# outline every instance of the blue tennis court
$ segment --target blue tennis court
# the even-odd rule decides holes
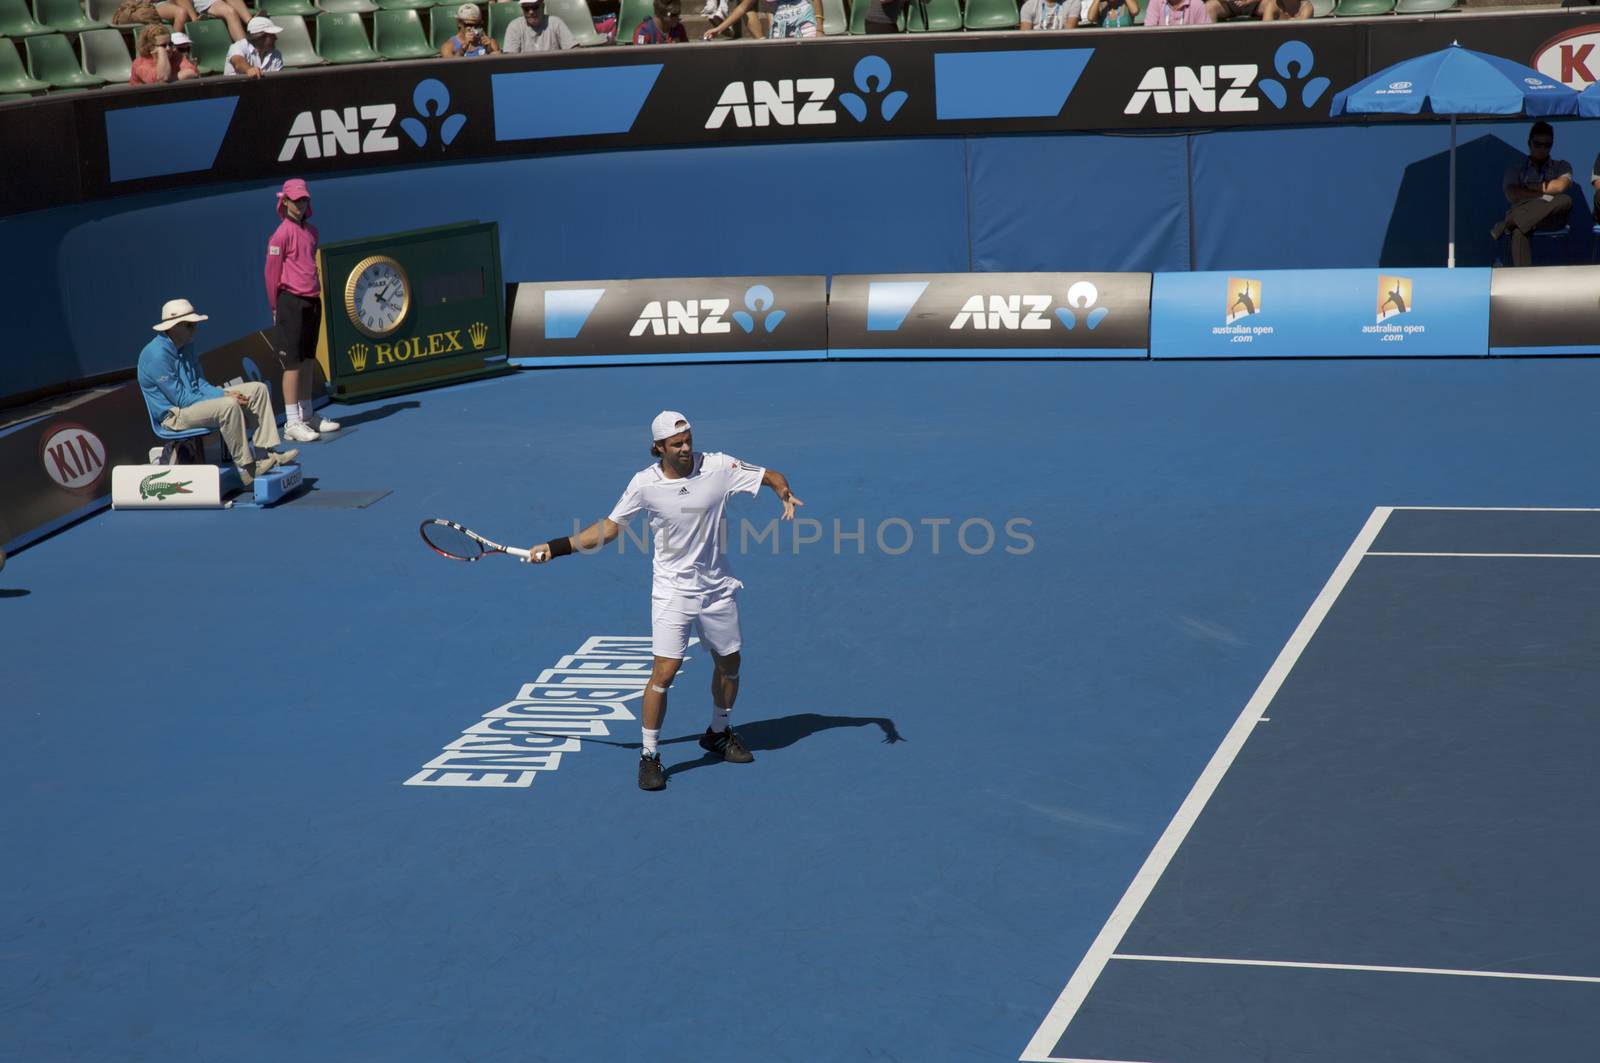
[[[1599,523],[1590,490],[1594,361],[1484,359],[1195,363],[830,363],[546,370],[337,408],[346,431],[304,449],[311,491],[273,510],[104,513],[14,556],[0,574],[0,808],[0,1057],[22,1061],[799,1060],[1583,1060],[1596,1041],[1600,930],[1586,897],[1595,866],[1594,559]],[[711,662],[694,650],[673,689],[664,732],[665,793],[636,789],[639,670],[649,651],[649,557],[633,545],[541,566],[441,561],[417,537],[420,519],[445,516],[521,546],[602,517],[649,455],[646,425],[664,407],[693,417],[696,444],[784,471],[814,524],[778,526],[771,492],[729,509],[745,634],[743,688],[733,718],[757,762],[730,766],[701,755]]]

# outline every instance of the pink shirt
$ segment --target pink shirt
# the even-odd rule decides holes
[[[1188,0],[1182,8],[1173,6],[1166,0],[1149,0],[1145,22],[1145,26],[1194,25],[1211,24],[1211,19],[1203,0]]]
[[[302,225],[284,218],[269,241],[265,267],[265,280],[269,306],[276,313],[279,290],[283,290],[306,298],[316,297],[320,292],[316,264],[316,253],[319,239],[317,229],[308,223]]]

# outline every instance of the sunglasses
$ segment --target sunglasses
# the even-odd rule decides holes
[[[1553,140],[1542,140],[1534,140],[1530,142],[1531,147],[1538,148],[1551,148],[1553,145]]]

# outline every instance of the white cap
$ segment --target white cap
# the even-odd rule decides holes
[[[180,32],[173,32],[170,37],[171,43],[175,46],[191,45],[191,39],[187,34]]]
[[[455,17],[458,21],[469,22],[477,22],[482,20],[482,11],[476,3],[463,3],[457,8]]]
[[[274,23],[270,18],[263,16],[257,16],[250,19],[247,25],[247,36],[253,36],[263,34],[283,34],[283,29]]]
[[[691,428],[690,424],[683,414],[676,411],[667,410],[660,413],[654,418],[651,425],[652,441],[661,441]]]
[[[161,322],[152,326],[157,331],[166,332],[179,323],[208,321],[208,315],[198,314],[188,299],[174,299],[163,304]]]

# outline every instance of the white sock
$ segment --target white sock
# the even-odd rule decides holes
[[[286,422],[286,426],[301,422],[302,419],[299,408],[299,404],[285,401]]]
[[[654,729],[642,728],[643,754],[650,755],[658,754],[657,748],[660,730]]]
[[[728,730],[731,709],[714,707],[710,727],[712,732],[716,733]]]

